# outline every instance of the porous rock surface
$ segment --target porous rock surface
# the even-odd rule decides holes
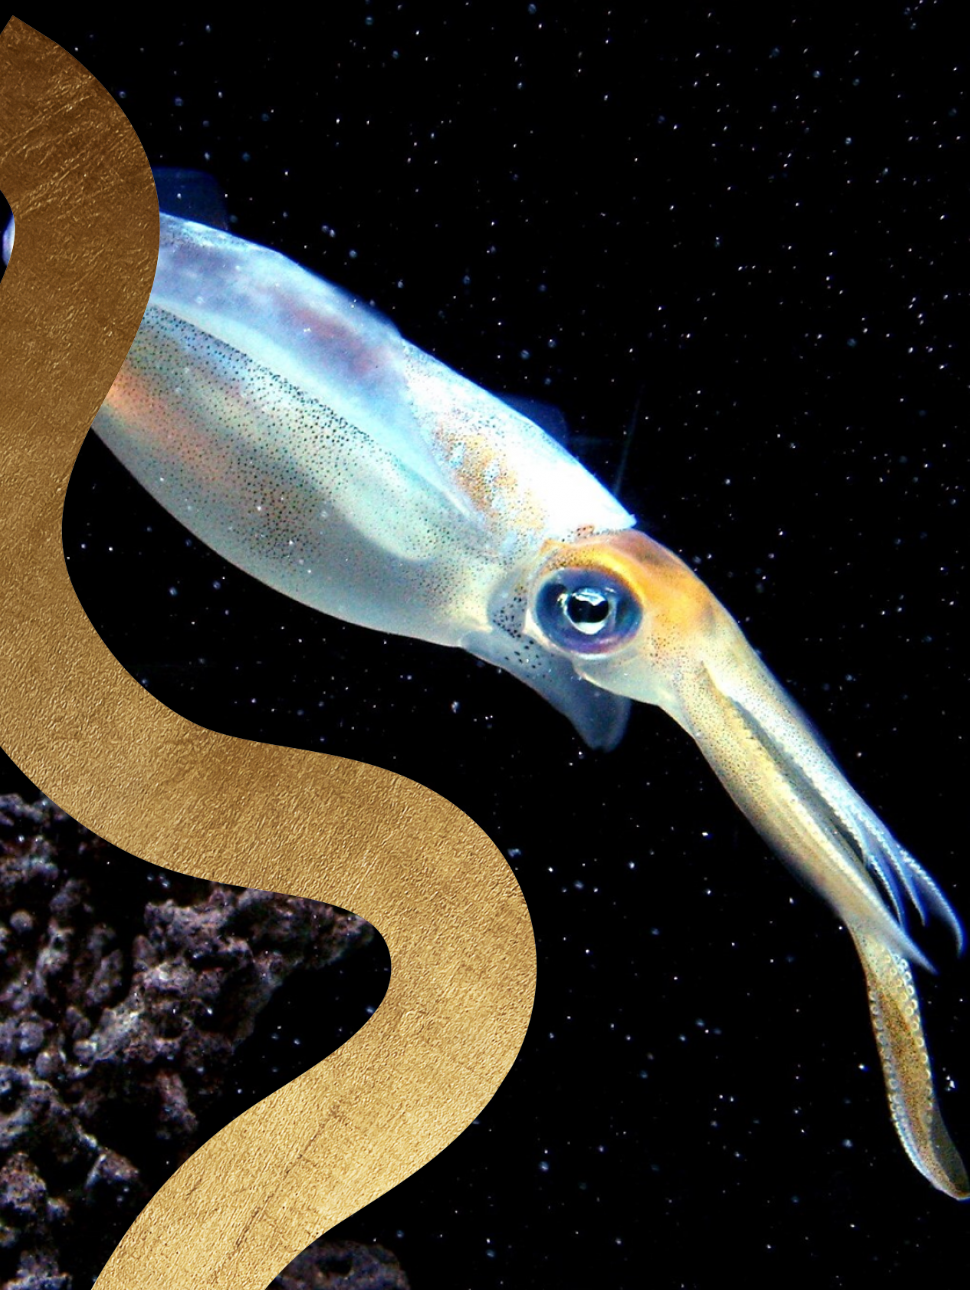
[[[5,1290],[77,1290],[90,1286],[127,1226],[168,1175],[200,1144],[199,1127],[223,1092],[231,1057],[254,1029],[259,1014],[290,974],[331,964],[373,935],[357,916],[312,901],[190,879],[134,860],[93,835],[45,799],[29,806],[16,797],[0,797],[0,1286]],[[408,1283],[394,1256],[382,1248],[322,1239],[296,1259],[273,1283],[277,1290],[406,1290]]]

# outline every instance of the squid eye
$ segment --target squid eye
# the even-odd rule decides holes
[[[556,569],[539,585],[534,598],[534,614],[536,622],[551,643],[572,653],[588,655],[597,655],[613,652],[628,641],[637,631],[642,617],[639,603],[628,587],[618,578],[595,568]]]

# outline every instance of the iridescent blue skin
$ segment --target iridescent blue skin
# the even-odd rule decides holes
[[[387,321],[281,255],[207,226],[162,214],[158,270],[148,309],[127,359],[93,428],[158,502],[222,556],[292,598],[350,622],[467,650],[516,674],[570,718],[589,745],[608,749],[622,737],[631,700],[660,705],[693,737],[738,806],[778,854],[824,897],[850,931],[864,968],[894,1124],[913,1163],[937,1188],[961,1200],[970,1194],[966,1171],[939,1115],[909,962],[929,965],[901,924],[904,901],[944,917],[962,946],[960,923],[936,885],[858,796],[720,603],[681,560],[640,531],[618,501],[564,449],[529,419],[405,341]]]

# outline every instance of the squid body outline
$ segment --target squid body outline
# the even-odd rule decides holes
[[[148,307],[125,363],[92,428],[158,502],[218,554],[285,594],[332,616],[390,633],[457,647],[515,674],[567,716],[590,747],[612,748],[622,736],[632,700],[660,705],[691,735],[738,806],[772,848],[827,901],[849,930],[862,963],[893,1123],[912,1163],[936,1188],[957,1199],[970,1198],[969,1177],[939,1113],[910,963],[930,966],[903,926],[903,904],[942,916],[963,948],[961,924],[940,890],[850,786],[801,713],[748,644],[734,619],[681,559],[634,526],[634,517],[560,444],[526,416],[404,340],[388,320],[282,255],[229,234],[201,179],[190,172],[155,172],[165,205],[207,221],[162,213],[158,267]],[[12,221],[3,240],[6,259],[13,247]]]

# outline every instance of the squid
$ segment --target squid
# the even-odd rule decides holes
[[[466,651],[518,677],[569,719],[588,746],[609,750],[622,738],[632,701],[660,706],[692,737],[732,798],[770,847],[829,904],[850,933],[863,967],[892,1119],[909,1160],[937,1189],[958,1200],[970,1197],[967,1172],[940,1115],[910,964],[931,967],[905,928],[904,905],[942,917],[963,949],[961,923],[937,885],[852,788],[800,711],[752,649],[735,620],[682,559],[636,527],[633,515],[557,441],[528,416],[409,343],[375,311],[280,254],[230,234],[218,215],[186,219],[179,200],[191,177],[175,175],[168,205],[182,213],[161,213],[158,267],[149,304],[124,366],[94,422],[93,430],[160,504],[225,559],[295,600],[351,623]],[[4,239],[5,259],[13,245],[12,226]]]

